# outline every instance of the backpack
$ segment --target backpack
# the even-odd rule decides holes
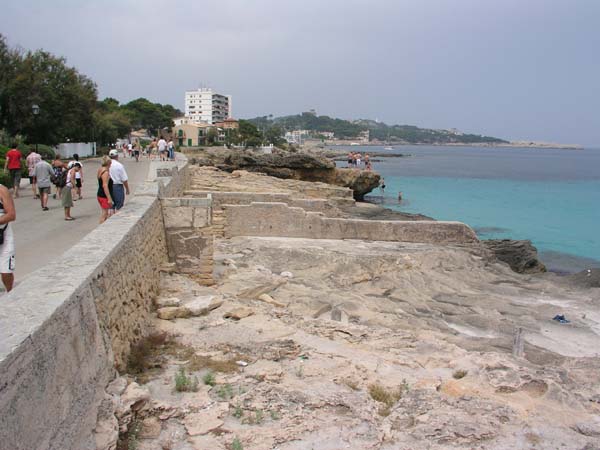
[[[54,174],[50,176],[50,181],[57,187],[61,188],[65,186],[66,186],[67,173],[68,171],[61,168],[54,168]]]

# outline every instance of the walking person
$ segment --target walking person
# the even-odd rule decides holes
[[[35,174],[35,167],[38,162],[42,159],[40,154],[39,154],[32,149],[26,159],[26,163],[28,168],[29,181],[32,188],[33,196],[34,200],[35,199],[39,198]]]
[[[157,142],[156,138],[154,138],[148,147],[148,156],[151,161],[153,158],[153,154],[155,150],[157,147]]]
[[[53,196],[53,198],[61,198],[61,191],[64,186],[64,180],[65,178],[63,173],[66,169],[65,163],[61,159],[60,155],[57,154],[54,159],[52,163],[52,167],[54,172],[54,183],[56,187],[56,192]]]
[[[36,165],[34,171],[34,175],[36,179],[41,206],[43,211],[48,211],[47,204],[51,186],[51,177],[53,177],[55,172],[52,166],[48,162],[41,159]]]
[[[0,273],[2,281],[7,292],[11,291],[14,283],[15,257],[15,250],[14,239],[11,224],[16,218],[16,212],[13,199],[8,189],[4,186],[0,184]]]
[[[172,139],[170,139],[167,145],[168,155],[168,159],[171,160],[175,160],[175,154],[174,156],[175,150],[175,148],[174,143]]]
[[[140,145],[139,141],[136,140],[135,144],[134,142],[134,147],[133,152],[136,162],[139,162],[140,152]]]
[[[22,153],[18,150],[16,142],[10,147],[12,147],[6,154],[5,158],[6,158],[5,162],[4,171],[6,172],[8,168],[13,186],[13,192],[14,198],[19,198],[19,190],[21,178],[21,168]]]
[[[64,213],[65,221],[71,221],[75,220],[70,213],[71,209],[74,205],[72,197],[72,191],[75,186],[76,174],[81,168],[81,164],[79,162],[75,162],[72,167],[68,169],[66,177],[66,183],[62,193],[61,200],[62,207],[64,208]]]
[[[123,207],[125,199],[125,195],[129,195],[130,193],[127,174],[123,164],[118,161],[118,152],[115,150],[110,150],[109,156],[112,161],[110,168],[110,176],[113,182],[113,189],[114,197],[113,195],[115,213]]]
[[[166,156],[167,144],[166,140],[162,137],[161,136],[157,144],[158,149],[159,157],[161,161],[166,161]]]
[[[111,210],[112,212],[114,207],[113,198],[113,181],[110,175],[110,168],[113,162],[111,158],[105,155],[102,159],[101,166],[98,170],[97,175],[98,184],[97,197],[98,202],[101,208],[101,215],[98,223],[103,223],[111,214]],[[117,150],[111,150],[112,152]]]
[[[83,164],[79,160],[79,156],[76,152],[73,156],[73,160],[70,164],[73,166],[78,164],[80,169],[75,172],[75,184],[74,188],[79,200],[83,199],[82,195],[83,173]]]

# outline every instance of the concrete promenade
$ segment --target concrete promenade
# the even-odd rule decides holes
[[[59,199],[53,199],[51,194],[48,204],[49,211],[42,212],[39,199],[33,199],[33,194],[27,178],[21,180],[20,198],[15,199],[17,218],[12,226],[15,235],[16,253],[16,269],[15,278],[17,283],[30,273],[51,262],[68,249],[78,242],[97,226],[100,213],[100,208],[96,199],[97,184],[96,177],[97,170],[100,166],[100,159],[91,159],[82,161],[84,168],[83,199],[75,202],[70,214],[77,219],[70,222],[64,220],[64,212]],[[135,191],[136,186],[145,181],[149,167],[149,161],[145,158],[136,163],[134,159],[126,158],[120,155],[118,160],[124,164],[128,174],[131,194]],[[69,275],[56,273],[56,277],[64,277]],[[124,202],[126,209],[128,199]],[[55,189],[53,185],[53,194]]]

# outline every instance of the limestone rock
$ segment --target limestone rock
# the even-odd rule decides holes
[[[135,382],[131,382],[121,397],[119,406],[116,412],[117,417],[120,418],[126,415],[132,410],[140,410],[150,398],[150,393],[146,387],[141,386]]]
[[[261,154],[247,151],[225,153],[219,156],[212,155],[212,161],[195,161],[201,165],[212,164],[221,169],[230,172],[236,177],[243,177],[247,171],[263,173],[270,176],[285,179],[291,179],[315,182],[321,182],[353,189],[355,199],[362,200],[366,194],[379,186],[380,176],[374,172],[364,170],[348,169],[337,169],[334,163],[326,158],[305,153],[296,153],[282,152],[275,154]]]
[[[254,312],[251,308],[243,307],[239,307],[225,313],[223,317],[227,319],[228,318],[236,320],[240,320],[246,317],[250,316],[254,314]]]
[[[590,437],[595,437],[600,438],[600,419],[593,422],[588,422],[578,423],[572,428],[576,431],[583,435]]]
[[[223,304],[223,298],[212,295],[208,296],[200,296],[196,297],[191,301],[185,303],[184,307],[189,311],[189,315],[194,316],[199,316],[208,314],[211,311],[219,307]]]
[[[181,305],[181,301],[179,298],[175,297],[158,297],[155,302],[158,308],[171,307],[176,307]]]
[[[111,397],[107,395],[107,396],[101,403],[98,409],[98,413],[97,422],[94,431],[94,437],[96,445],[96,450],[114,450],[117,444],[119,432],[119,426],[117,418],[115,416],[113,402]]]
[[[204,410],[196,413],[188,414],[183,421],[183,423],[187,431],[190,436],[204,435],[217,428],[225,424],[221,418],[227,412],[229,408],[227,403],[221,403],[208,410]]]
[[[277,307],[285,307],[286,305],[275,300],[268,294],[263,294],[258,297],[258,300],[262,301],[262,302],[270,304]]]
[[[224,450],[225,448],[223,444],[219,440],[213,436],[209,435],[202,435],[198,436],[193,436],[189,438],[189,442],[194,450],[208,450],[206,449],[215,450]]]
[[[107,386],[106,390],[107,394],[115,396],[119,396],[123,394],[123,393],[127,387],[127,380],[123,377],[117,377]]]
[[[512,270],[518,273],[538,273],[546,271],[546,267],[538,259],[537,254],[537,250],[529,240],[517,240],[504,239],[500,240],[481,240],[485,247],[492,251],[499,260],[508,264]]]
[[[284,271],[280,273],[280,276],[286,278],[293,278],[294,276],[291,272],[287,271]]]
[[[181,306],[178,307],[169,307],[159,308],[157,311],[157,315],[159,319],[168,320],[172,320],[178,318],[185,318],[190,316],[192,314],[188,308]]]
[[[161,432],[161,423],[159,419],[155,417],[150,417],[143,420],[141,426],[139,434],[139,438],[144,439],[155,439],[159,437]]]

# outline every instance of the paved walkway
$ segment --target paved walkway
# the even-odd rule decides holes
[[[100,165],[100,159],[83,160],[84,172],[83,199],[76,201],[70,213],[76,220],[69,222],[64,220],[64,212],[59,199],[53,199],[51,195],[48,203],[49,211],[42,212],[39,199],[33,199],[33,194],[27,178],[21,181],[20,198],[15,199],[17,218],[13,223],[16,245],[16,270],[15,277],[17,282],[42,266],[51,262],[83,238],[98,225],[98,220],[100,216],[100,208],[96,199],[97,186],[96,173]],[[124,164],[129,176],[130,192],[134,192],[137,185],[146,180],[149,164],[146,158],[137,163],[129,158],[120,157],[119,160]],[[63,277],[69,275],[56,273],[57,277]],[[127,208],[127,199],[123,208]]]

